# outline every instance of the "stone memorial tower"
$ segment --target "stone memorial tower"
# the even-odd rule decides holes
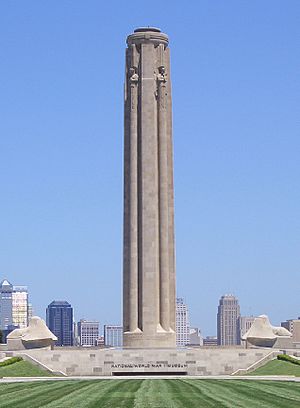
[[[173,168],[172,129],[172,109],[170,71],[170,55],[168,45],[168,36],[156,28],[137,28],[127,39],[126,61],[125,96],[124,185],[124,238],[123,261],[123,324],[124,330],[123,339],[125,348],[175,348],[175,286]]]

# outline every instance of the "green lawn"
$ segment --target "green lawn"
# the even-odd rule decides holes
[[[225,380],[153,379],[137,380],[113,379],[115,380],[69,381],[54,381],[0,384],[0,408],[38,408],[42,407],[53,408],[97,408],[193,408],[210,407],[255,408],[259,407],[272,408],[300,408],[300,384],[289,382]]]
[[[261,367],[250,373],[248,374],[251,375],[290,375],[300,377],[300,366],[289,362],[277,360],[272,360],[265,365]]]
[[[21,361],[10,365],[8,365],[4,367],[0,367],[0,377],[36,377],[53,376],[52,374],[42,370],[39,368],[26,361]],[[0,402],[0,406],[1,408],[1,404]]]

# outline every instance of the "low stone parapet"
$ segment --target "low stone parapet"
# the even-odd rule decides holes
[[[128,350],[122,349],[102,349],[94,350],[70,349],[66,350],[62,348],[53,350],[26,350],[26,353],[21,352],[14,352],[14,355],[20,355],[25,354],[48,368],[54,372],[58,372],[70,376],[102,376],[148,374],[174,374],[203,376],[212,375],[230,375],[240,369],[245,369],[266,357],[271,351],[267,349],[252,349],[244,350],[240,348],[234,349],[225,349],[221,348],[207,349],[197,349],[193,348],[189,349],[132,349]]]

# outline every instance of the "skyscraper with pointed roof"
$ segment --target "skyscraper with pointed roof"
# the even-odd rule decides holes
[[[190,342],[190,326],[188,306],[185,302],[183,298],[176,298],[176,346],[178,347],[182,347],[187,346]]]
[[[13,324],[12,311],[12,303],[13,285],[6,279],[4,279],[0,284],[0,329],[2,330],[6,330]]]
[[[3,330],[12,329],[13,327],[24,328],[28,326],[28,291],[26,286],[14,286],[5,278],[0,284],[0,329]]]
[[[218,345],[240,345],[240,308],[238,300],[235,296],[231,295],[225,295],[220,298],[218,309],[217,318],[217,331]]]

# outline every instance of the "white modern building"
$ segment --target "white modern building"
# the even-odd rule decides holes
[[[83,319],[82,319],[78,322],[77,327],[77,332],[79,340],[79,345],[82,346],[96,346],[99,336],[99,321],[90,321]]]
[[[191,327],[190,330],[190,343],[188,343],[192,346],[203,346],[203,337],[199,328],[195,327]]]
[[[15,286],[13,287],[12,298],[12,313],[13,325],[17,326],[20,328],[25,328],[27,327],[29,322],[28,319],[28,291],[26,286]]]
[[[6,330],[11,327],[15,327],[24,328],[28,326],[28,291],[26,286],[14,286],[5,278],[0,284],[0,330]]]
[[[122,347],[123,345],[123,327],[119,325],[104,325],[104,342],[105,346],[112,347]]]
[[[189,344],[190,344],[190,325],[188,307],[183,298],[177,298],[176,301],[176,346],[179,347],[183,347]]]

